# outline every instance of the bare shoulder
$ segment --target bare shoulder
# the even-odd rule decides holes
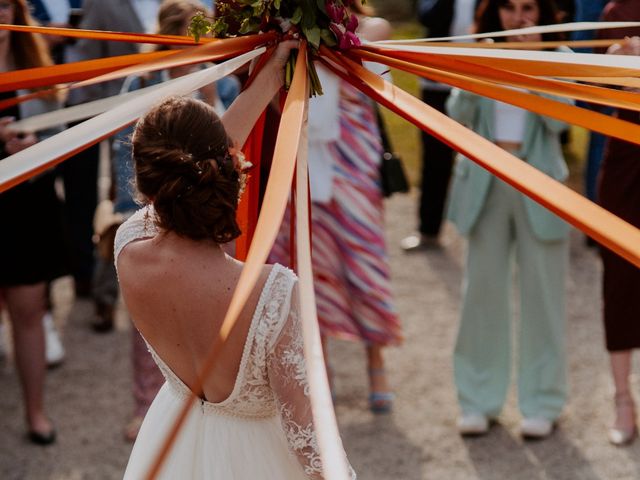
[[[379,41],[391,39],[392,29],[391,24],[386,19],[379,17],[362,17],[360,20],[360,26],[358,32],[363,38],[369,41]]]

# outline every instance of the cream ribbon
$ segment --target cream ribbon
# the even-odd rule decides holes
[[[537,26],[494,32],[444,37],[397,40],[388,40],[375,42],[376,45],[389,44],[404,44],[439,41],[450,41],[471,40],[522,35],[570,32],[589,30],[618,29],[621,28],[635,28],[640,27],[640,22],[575,22],[571,23]]]
[[[187,94],[232,73],[240,67],[265,52],[266,48],[262,47],[221,64],[179,78],[164,84],[160,87],[135,98],[110,110],[38,143],[24,150],[4,159],[0,163],[0,192],[28,178],[35,172],[42,171],[62,161],[69,153],[78,151],[87,145],[94,143],[110,135],[136,120],[152,106],[168,96]]]

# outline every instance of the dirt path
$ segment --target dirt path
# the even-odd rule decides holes
[[[385,479],[404,480],[433,479],[444,480],[537,479],[616,480],[640,478],[640,440],[629,448],[616,449],[606,443],[606,428],[611,418],[611,392],[600,322],[600,264],[594,252],[585,248],[580,235],[573,234],[570,276],[568,284],[569,316],[568,334],[571,390],[570,401],[557,432],[545,442],[523,443],[516,432],[519,419],[512,394],[500,422],[485,439],[462,440],[454,430],[457,411],[451,371],[451,353],[457,322],[463,244],[451,228],[446,228],[443,250],[411,255],[402,254],[397,245],[414,223],[414,198],[400,196],[387,202],[388,235],[398,306],[405,326],[406,343],[388,353],[390,373],[398,397],[394,414],[378,418],[366,411],[366,380],[361,346],[334,342],[331,346],[337,386],[337,411],[346,448],[361,480]],[[12,363],[0,360],[0,480],[46,480],[121,479],[131,446],[122,440],[122,429],[132,408],[130,388],[129,326],[122,315],[116,332],[102,337],[92,334],[87,327],[91,306],[86,302],[72,303],[70,280],[64,279],[55,284],[56,319],[62,327],[68,354],[66,364],[47,375],[48,403],[58,429],[59,443],[46,449],[31,446],[25,441],[18,382]],[[640,385],[636,377],[633,390],[639,394]],[[635,372],[640,367],[636,358]]]

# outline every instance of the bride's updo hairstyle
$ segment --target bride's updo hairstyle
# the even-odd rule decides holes
[[[212,239],[217,243],[226,243],[238,237],[241,232],[236,221],[236,211],[244,175],[239,170],[240,166],[232,154],[232,145],[220,119],[212,108],[204,102],[188,97],[172,97],[159,104],[138,121],[134,130],[132,154],[135,166],[136,186],[145,201],[153,204],[157,223],[160,228],[194,240]]]

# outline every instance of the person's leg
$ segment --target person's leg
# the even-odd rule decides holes
[[[511,361],[510,306],[510,276],[512,231],[509,220],[509,208],[498,182],[494,179],[482,213],[469,236],[467,257],[463,283],[463,294],[461,318],[454,354],[454,375],[460,405],[463,415],[476,414],[492,417],[499,415],[505,400],[510,380]]]
[[[566,362],[566,343],[565,282],[568,259],[568,243],[566,239],[550,242],[544,242],[537,239],[530,226],[525,209],[522,196],[513,190],[513,204],[517,206],[516,225],[516,249],[520,289],[521,313],[519,334],[518,391],[519,408],[526,419],[542,419],[552,423],[558,418],[566,401],[567,393]]]
[[[632,351],[629,350],[610,352],[610,360],[611,370],[615,388],[615,399],[616,417],[613,427],[609,433],[609,437],[612,443],[621,445],[627,443],[634,438],[637,433],[635,403],[631,392],[630,383]]]
[[[67,160],[59,167],[64,181],[66,218],[68,222],[71,244],[74,255],[72,262],[72,271],[76,284],[76,294],[83,297],[89,297],[91,293],[91,284],[94,266],[93,223],[94,214],[97,204],[97,184],[99,153],[99,143]]]
[[[383,351],[384,346],[377,344],[369,344],[366,348],[368,373],[369,377],[370,393],[369,402],[371,410],[375,413],[385,413],[390,411],[392,407],[393,397],[387,378],[382,350]]]
[[[128,424],[125,429],[125,438],[129,441],[135,441],[142,422],[153,400],[164,383],[164,377],[152,357],[143,338],[137,330],[133,326],[132,333],[132,354],[133,376],[133,394],[135,405],[134,415]]]
[[[426,132],[421,132],[422,152],[421,190],[420,194],[418,218],[418,234],[413,234],[401,240],[401,248],[406,251],[414,251],[438,245],[438,239],[443,219],[447,193],[453,166],[453,150],[448,146]],[[445,103],[449,95],[449,91],[442,91],[422,89],[422,98],[424,102],[441,112],[445,113]]]
[[[12,326],[16,365],[22,385],[28,426],[30,431],[45,435],[53,431],[53,425],[46,415],[44,409],[44,386],[46,365],[45,360],[45,340],[42,319],[46,311],[46,283],[40,283],[33,285],[5,288],[5,298]]]

